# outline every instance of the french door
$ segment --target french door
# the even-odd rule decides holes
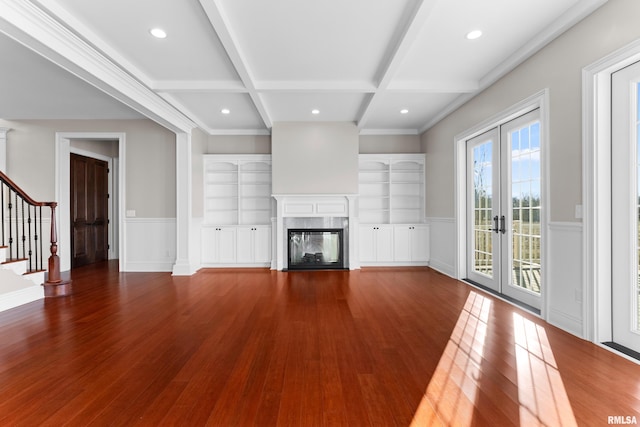
[[[538,108],[473,138],[467,141],[467,279],[540,310],[541,280],[541,163],[541,127]]]
[[[640,353],[640,277],[639,258],[640,182],[640,63],[636,63],[613,74],[612,81],[612,192],[612,338],[614,342]]]

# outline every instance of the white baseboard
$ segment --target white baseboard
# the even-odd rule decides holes
[[[551,324],[564,330],[578,337],[583,338],[582,329],[583,331],[582,319],[568,314],[560,311],[554,308],[550,308],[547,321]]]
[[[14,308],[37,300],[44,299],[44,291],[41,285],[35,285],[23,289],[17,290],[3,294],[0,294],[0,312]]]
[[[431,268],[443,274],[455,279],[455,268],[454,266],[438,260],[431,259],[429,265]]]

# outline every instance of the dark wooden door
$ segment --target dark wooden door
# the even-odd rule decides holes
[[[72,268],[108,259],[108,163],[103,161],[71,153],[71,192],[72,250]]]

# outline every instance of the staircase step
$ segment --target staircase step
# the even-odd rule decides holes
[[[8,248],[5,246],[0,246],[0,263],[4,262],[6,259],[6,252]]]
[[[16,275],[12,270],[0,268],[0,311],[6,310],[34,301],[44,298],[44,292],[43,288],[40,284],[36,285],[29,279],[21,275]]]
[[[29,280],[36,285],[42,285],[45,281],[45,270],[37,270],[39,271],[34,271],[26,273],[23,274],[23,277]]]
[[[12,259],[10,260],[6,260],[0,264],[0,268],[11,270],[15,272],[16,274],[21,275],[26,273],[28,260],[26,259]]]

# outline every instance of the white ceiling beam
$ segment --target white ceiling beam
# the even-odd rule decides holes
[[[429,80],[427,81],[395,81],[389,84],[386,89],[388,92],[427,93],[431,93],[435,94],[440,93],[468,93],[477,91],[481,84],[475,80]]]
[[[209,20],[214,30],[217,34],[230,59],[264,123],[269,130],[272,126],[272,121],[266,109],[266,107],[256,88],[255,81],[249,68],[246,60],[239,47],[238,39],[233,33],[229,21],[223,13],[220,2],[216,0],[199,0],[199,1]]]
[[[260,92],[309,92],[320,93],[324,92],[331,93],[374,93],[377,89],[376,85],[368,81],[264,81],[260,82],[256,82],[256,89]]]
[[[230,93],[247,93],[248,91],[244,84],[238,81],[219,81],[215,80],[211,81],[205,80],[200,81],[190,80],[179,80],[174,81],[164,80],[153,82],[150,87],[154,90],[160,92],[170,92],[174,93],[179,92],[207,92]]]
[[[0,0],[0,31],[50,61],[133,109],[175,132],[189,132],[196,127],[195,123],[168,103],[139,80],[126,71],[75,33],[63,25],[46,12],[28,0]]]
[[[75,33],[80,35],[93,46],[129,73],[149,87],[150,80],[146,74],[144,73],[117,50],[111,46],[102,39],[90,28],[63,7],[58,0],[37,0],[36,2],[51,15],[56,17],[58,21],[62,23],[68,28],[72,29]]]
[[[387,89],[398,70],[401,64],[406,57],[411,47],[417,39],[421,29],[426,24],[438,0],[421,0],[416,7],[404,31],[400,36],[398,42],[386,61],[381,70],[378,86],[376,91],[365,104],[357,121],[358,128],[362,129],[365,125],[375,105]]]

